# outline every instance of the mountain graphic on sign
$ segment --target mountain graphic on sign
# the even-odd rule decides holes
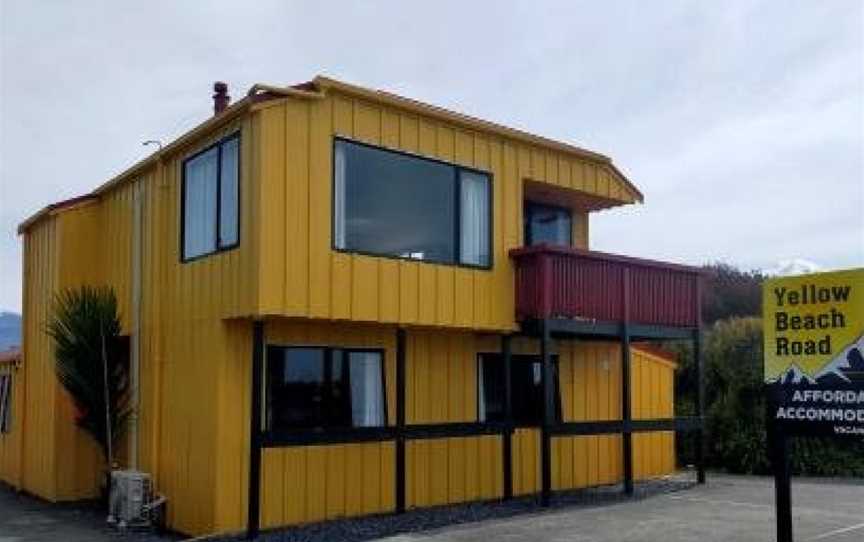
[[[814,384],[816,381],[805,372],[796,364],[792,364],[784,374],[779,379],[780,382],[785,385],[798,384]]]
[[[834,358],[815,374],[815,380],[820,384],[837,384],[855,382],[860,382],[864,383],[864,333],[847,346]]]

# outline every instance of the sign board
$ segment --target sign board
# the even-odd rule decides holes
[[[831,435],[864,438],[864,269],[848,270],[768,279],[763,284],[764,378],[769,390],[769,419],[789,435]]]

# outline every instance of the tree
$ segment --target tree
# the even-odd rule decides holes
[[[762,323],[759,318],[748,317],[744,318],[730,318],[716,323],[705,336],[704,358],[706,383],[707,429],[710,436],[709,461],[716,466],[721,466],[733,472],[750,473],[769,473],[769,464],[766,450],[765,415],[765,403],[763,385]]]
[[[83,287],[61,291],[55,297],[47,331],[55,345],[55,369],[58,379],[70,395],[77,410],[76,423],[98,443],[104,455],[109,469],[113,466],[115,444],[122,435],[132,412],[129,389],[128,347],[121,337],[121,326],[115,293],[109,287]]]
[[[742,271],[729,264],[721,263],[713,263],[702,267],[706,271],[702,299],[702,314],[703,320],[706,324],[732,317],[761,316],[761,285],[764,278],[760,271]]]
[[[710,467],[735,473],[754,474],[767,474],[771,472],[767,450],[766,411],[763,370],[763,332],[761,319],[752,317],[739,318],[733,317],[715,322],[705,330],[703,349],[706,415],[707,451],[706,461]],[[793,440],[791,457],[793,473],[826,476],[864,476],[864,440],[839,440],[827,438],[797,438]],[[680,415],[692,415],[695,411],[695,375],[692,346],[685,343],[672,343],[667,346],[677,352],[680,365],[676,380],[676,412]],[[690,442],[683,439],[679,444],[679,453],[683,463],[692,463],[694,451]]]

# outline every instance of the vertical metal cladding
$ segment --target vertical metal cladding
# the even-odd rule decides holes
[[[393,441],[267,448],[262,453],[261,504],[261,528],[319,521],[334,518],[395,511],[395,446]],[[396,418],[395,406],[396,354],[395,329],[390,327],[276,319],[267,322],[265,340],[267,344],[298,345],[360,346],[384,349],[387,414],[388,425],[394,425]],[[238,393],[247,395],[248,385]],[[238,396],[242,402],[246,397]]]
[[[698,327],[698,285],[701,272],[693,268],[561,247],[528,247],[510,251],[516,266],[516,314],[518,319],[559,317],[593,319],[610,322],[624,321],[623,300],[625,269],[630,290],[630,322],[645,324],[690,327]]]
[[[131,333],[133,186],[138,183],[143,197],[140,348],[141,352],[140,468],[153,473],[157,490],[169,497],[168,522],[172,528],[189,533],[202,533],[242,522],[243,507],[229,505],[223,495],[245,495],[244,474],[236,458],[249,456],[244,447],[248,433],[234,427],[227,433],[219,422],[242,424],[234,398],[223,385],[226,379],[236,379],[235,370],[248,344],[248,329],[228,318],[251,314],[257,289],[253,269],[257,269],[255,230],[248,222],[254,213],[253,174],[250,145],[241,145],[241,220],[245,222],[239,248],[189,264],[179,264],[179,196],[182,158],[199,148],[236,131],[251,133],[248,117],[233,120],[176,153],[144,169],[100,195],[53,211],[24,230],[24,357],[30,362],[22,367],[22,397],[26,398],[16,417],[23,425],[48,429],[24,431],[20,476],[22,488],[52,501],[97,496],[103,464],[98,448],[74,423],[74,406],[54,376],[52,347],[44,329],[54,294],[62,288],[86,284],[111,286],[117,294],[124,333]],[[127,446],[121,444],[121,463],[131,454]]]
[[[57,496],[55,449],[55,417],[57,397],[57,384],[51,371],[51,346],[44,330],[52,295],[58,285],[57,238],[57,219],[52,217],[33,227],[24,242],[24,264],[23,351],[26,362],[24,366],[25,398],[25,410],[23,414],[29,427],[41,427],[49,430],[24,432],[24,448],[21,477],[23,486],[36,495],[52,500]]]
[[[261,259],[258,302],[258,314],[485,330],[512,330],[514,326],[514,274],[507,252],[522,243],[523,182],[527,179],[585,192],[624,203],[632,200],[609,166],[452,123],[334,91],[324,99],[309,101],[290,99],[260,105],[254,116],[260,143]],[[382,147],[430,157],[490,172],[492,176],[493,269],[482,270],[332,251],[332,148],[335,135]],[[580,213],[579,236],[580,243],[587,235],[587,213]]]

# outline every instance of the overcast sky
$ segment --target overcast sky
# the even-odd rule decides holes
[[[285,85],[307,80],[319,73],[411,97],[606,153],[644,191],[646,204],[602,212],[592,222],[591,243],[595,249],[697,264],[720,259],[746,268],[769,268],[786,259],[803,258],[829,268],[864,266],[864,3],[856,1],[622,2],[353,2],[216,2],[117,2],[0,0],[0,309],[21,310],[21,243],[14,230],[20,221],[49,202],[86,192],[150,152],[140,144],[147,139],[171,140],[210,115],[212,81],[225,80],[236,98],[255,82]]]

